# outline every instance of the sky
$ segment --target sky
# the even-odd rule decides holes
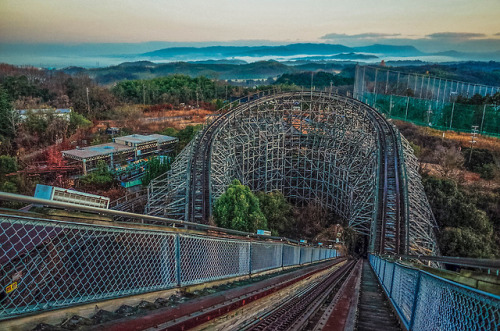
[[[366,45],[376,43],[399,44],[413,44],[427,51],[435,51],[451,49],[477,51],[500,51],[500,0],[315,0],[311,1],[297,0],[129,0],[0,0],[0,43],[134,43],[152,41],[185,42],[220,42],[245,41],[250,44],[268,43],[317,42],[339,43],[351,46]]]

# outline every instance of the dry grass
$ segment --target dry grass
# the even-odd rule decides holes
[[[430,163],[421,163],[422,171],[434,177],[443,178],[451,178],[457,181],[463,185],[470,186],[474,185],[474,186],[490,190],[500,187],[500,182],[497,180],[488,180],[482,179],[478,173],[476,173],[461,169],[455,169],[452,174],[448,177],[443,175],[443,170],[441,165]]]
[[[500,139],[494,137],[480,136],[476,136],[475,141],[476,139],[475,148],[481,148],[486,149],[500,153]],[[471,135],[470,133],[459,133],[452,131],[447,131],[445,134],[445,138],[455,141],[461,144],[462,147],[470,147]]]
[[[130,129],[135,132],[140,132],[149,133],[158,132],[168,127],[174,128],[178,130],[182,129],[189,125],[203,124],[206,120],[206,116],[212,114],[213,112],[203,109],[197,109],[193,110],[174,110],[142,114],[138,115],[136,112],[133,117],[128,114],[122,118],[114,120],[107,120],[99,121],[92,129],[93,133],[99,131],[97,129],[104,130],[108,127],[125,127]],[[187,117],[184,119],[168,119],[168,117]],[[151,118],[158,118],[158,121],[146,121],[143,119],[149,119]]]
[[[169,110],[158,112],[152,112],[144,113],[143,117],[168,117],[183,116],[204,117],[208,115],[213,113],[214,112],[204,109],[194,109],[192,110]]]
[[[421,132],[425,134],[430,136],[443,137],[444,132],[444,138],[459,143],[463,147],[470,148],[471,133],[467,133],[451,131],[442,131],[426,127],[418,127]],[[479,148],[487,149],[492,151],[500,153],[500,139],[495,137],[491,137],[482,135],[476,135],[474,147]]]

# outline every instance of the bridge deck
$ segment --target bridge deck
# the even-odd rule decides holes
[[[358,306],[358,317],[356,325],[356,329],[359,331],[367,330],[382,329],[385,331],[396,331],[401,330],[398,323],[397,318],[391,308],[391,304],[384,295],[381,287],[367,259],[363,263],[361,286],[361,291]]]

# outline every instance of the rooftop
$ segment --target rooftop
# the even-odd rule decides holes
[[[171,141],[177,141],[179,138],[156,134],[146,135],[135,134],[126,136],[113,138],[115,142],[79,148],[62,152],[64,156],[75,159],[87,159],[93,157],[109,155],[109,154],[126,151],[133,151],[135,146],[149,142],[157,141],[161,143]]]
[[[36,113],[55,112],[53,113],[57,114],[67,114],[71,113],[71,109],[55,109],[47,108],[44,108],[40,109],[25,109],[17,110],[20,115],[27,115],[29,112]]]
[[[133,134],[131,135],[113,138],[115,142],[119,142],[123,144],[129,143],[134,144],[140,144],[155,141],[157,141],[161,143],[171,141],[177,140],[177,138],[158,134],[144,135],[137,134]]]
[[[97,156],[103,156],[118,152],[125,151],[132,151],[133,149],[132,147],[121,144],[111,143],[105,143],[107,144],[93,145],[95,146],[83,147],[67,151],[63,151],[63,155],[68,157],[80,159],[84,159]]]

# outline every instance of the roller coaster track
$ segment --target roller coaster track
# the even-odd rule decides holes
[[[189,182],[191,186],[190,192],[189,215],[188,219],[193,222],[202,223],[206,223],[211,214],[210,173],[210,155],[213,135],[219,127],[230,114],[236,112],[240,108],[236,108],[220,115],[203,130],[201,134],[197,138],[192,157]],[[274,96],[268,96],[257,99],[260,103],[272,100]]]
[[[402,211],[402,201],[404,201],[400,185],[400,175],[401,163],[398,152],[399,147],[396,133],[394,127],[379,113],[374,110],[371,115],[374,117],[374,124],[378,127],[380,146],[381,150],[380,171],[379,176],[381,184],[379,190],[379,205],[380,203],[378,222],[376,229],[375,246],[378,247],[379,254],[388,253],[396,253],[400,251],[402,238],[404,238],[404,227]]]
[[[207,223],[211,215],[212,205],[217,196],[214,192],[213,175],[214,142],[219,143],[221,132],[234,126],[234,121],[243,120],[243,116],[252,116],[260,106],[293,101],[299,102],[310,102],[310,111],[301,113],[304,118],[308,116],[312,118],[313,102],[328,104],[335,103],[352,110],[345,111],[343,117],[350,117],[349,111],[358,113],[352,116],[365,117],[375,134],[373,138],[377,145],[376,188],[371,209],[373,214],[367,231],[359,230],[370,236],[370,251],[379,253],[402,254],[413,252],[436,254],[434,235],[435,223],[419,179],[415,169],[408,169],[408,147],[403,144],[398,130],[381,114],[375,109],[357,100],[348,97],[308,91],[309,92],[291,92],[256,96],[253,100],[239,105],[220,114],[200,132],[192,143],[186,166],[185,202],[186,206],[184,219],[192,222]],[[294,134],[300,136],[305,127],[316,124],[309,117]],[[412,187],[412,197],[417,196],[413,191],[417,190],[419,200],[410,202],[408,185]],[[361,200],[359,192],[350,192],[350,196],[343,197]],[[300,123],[300,116],[296,115],[290,109],[291,118]],[[307,142],[299,141],[299,152],[302,146],[308,149]],[[348,146],[348,150],[344,153],[343,157],[357,147]],[[363,167],[363,159],[359,158],[358,167]],[[259,126],[263,123],[256,120],[252,125]],[[365,200],[365,215],[369,211]],[[339,116],[335,121],[346,120]],[[417,210],[420,204],[425,211]],[[350,133],[355,129],[348,129],[344,132]],[[294,139],[307,140],[307,138],[298,137]],[[407,170],[412,177],[409,181]],[[423,232],[425,238],[419,238]],[[267,181],[265,176],[261,181]],[[350,210],[346,214],[355,212]],[[285,121],[284,116],[281,121]],[[320,176],[315,172],[315,176]]]

